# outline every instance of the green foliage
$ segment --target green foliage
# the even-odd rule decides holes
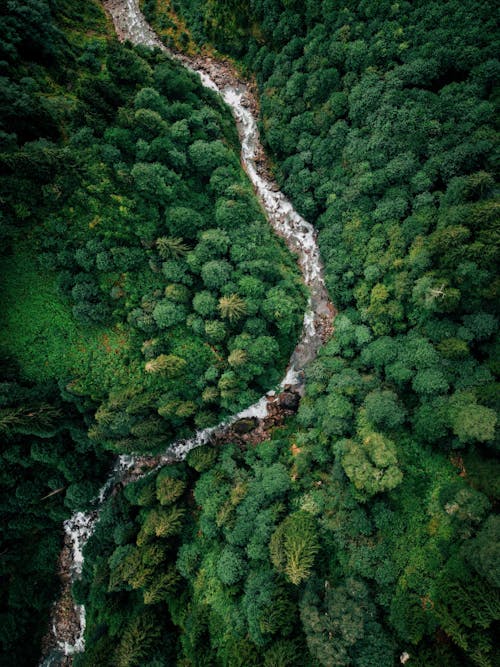
[[[177,259],[186,254],[190,247],[183,242],[182,238],[161,237],[156,240],[156,247],[161,258],[165,260],[170,259]]]
[[[385,665],[397,661],[405,641],[415,665],[494,664],[492,619],[496,612],[495,570],[491,563],[498,539],[488,517],[496,489],[494,452],[497,447],[497,349],[492,342],[497,331],[496,276],[494,118],[498,42],[488,7],[471,2],[444,5],[433,2],[388,5],[348,2],[341,7],[315,2],[214,3],[208,0],[183,0],[175,4],[197,40],[239,57],[256,76],[260,94],[262,130],[278,181],[303,216],[317,225],[328,290],[338,310],[333,339],[306,370],[307,388],[298,416],[300,428],[289,440],[292,487],[288,515],[304,507],[316,514],[322,549],[313,566],[322,578],[309,578],[301,606],[302,625],[314,664]],[[284,568],[283,538],[274,518],[260,512],[248,554],[260,557],[259,536],[274,542],[273,558]],[[286,332],[286,300],[268,292],[260,315],[273,315]],[[236,371],[241,350],[252,360],[251,349],[239,338],[230,365]],[[245,283],[230,291],[250,301],[257,286]],[[229,526],[235,511],[223,503],[220,515]],[[230,220],[225,206],[220,208],[220,221]],[[151,19],[160,20],[162,7],[157,5]]]
[[[499,606],[496,433],[498,329],[494,123],[498,47],[492,10],[484,3],[337,3],[187,0],[170,3],[146,0],[142,4],[168,42],[185,30],[173,10],[181,12],[196,39],[239,55],[260,89],[261,130],[278,182],[300,212],[318,228],[327,286],[338,311],[333,337],[306,371],[306,392],[298,414],[256,446],[208,445],[191,451],[185,464],[165,468],[112,493],[86,550],[84,572],[75,592],[87,609],[86,649],[74,665],[391,665],[405,647],[415,665],[493,665]],[[6,444],[2,453],[2,590],[5,604],[0,633],[8,663],[33,663],[55,586],[53,576],[60,523],[70,509],[85,508],[97,490],[103,447],[122,452],[163,450],[170,441],[252,402],[275,381],[298,336],[304,304],[292,261],[272,237],[239,166],[236,131],[228,110],[168,57],[105,39],[106,18],[94,2],[27,0],[10,4],[2,18],[0,108],[4,270],[1,351],[19,362],[0,393],[0,428]],[[19,383],[20,375],[39,384]]]
[[[463,548],[463,552],[467,560],[474,569],[492,586],[498,588],[500,587],[500,575],[498,553],[500,546],[500,523],[497,516],[491,515],[486,520],[474,540],[470,540]]]
[[[297,585],[305,580],[310,576],[316,553],[319,551],[319,547],[314,519],[311,515],[305,512],[297,512],[288,516],[277,528],[270,541],[270,553],[273,564],[278,571],[285,573],[290,582]]]
[[[220,298],[218,308],[222,316],[227,319],[232,323],[236,322],[244,316],[246,312],[246,307],[245,302],[238,294],[232,294]]]
[[[162,537],[168,537],[178,533],[182,526],[182,519],[184,511],[175,507],[167,510],[151,510],[145,515],[142,526],[137,538],[137,544],[140,546],[148,542],[151,536]]]
[[[186,459],[189,466],[198,472],[202,472],[209,469],[215,461],[217,454],[212,447],[205,445],[206,446],[201,446],[190,451]]]
[[[223,584],[230,585],[234,584],[244,576],[244,561],[238,555],[232,547],[225,547],[220,556],[217,566],[217,574]]]
[[[146,363],[145,367],[145,371],[149,373],[157,373],[164,374],[170,377],[174,377],[180,375],[186,366],[187,364],[186,360],[175,355],[168,355],[162,354]]]
[[[2,324],[7,332],[0,349],[18,360],[26,377],[36,380],[58,379],[76,396],[88,397],[99,404],[90,433],[94,441],[116,452],[151,451],[162,448],[184,428],[186,434],[198,426],[217,423],[225,411],[237,409],[276,382],[276,370],[288,357],[300,328],[302,293],[291,276],[298,269],[269,229],[236,157],[236,135],[229,112],[214,99],[205,97],[194,77],[163,55],[82,34],[73,53],[55,28],[58,56],[72,65],[69,80],[63,64],[52,71],[39,53],[25,54],[27,61],[14,60],[6,65],[14,87],[26,80],[28,62],[35,68],[29,107],[56,96],[65,112],[43,103],[49,124],[36,119],[27,134],[17,130],[6,108],[0,108],[0,123],[10,138],[0,159],[5,174],[1,195],[5,205],[5,256],[1,263],[7,278],[2,296]],[[278,287],[297,306],[289,316],[290,339],[281,337],[282,324],[271,313],[253,339],[264,333],[277,347],[277,353],[258,366],[240,358],[238,381],[224,379],[219,392],[216,377],[206,377],[212,367],[231,378],[233,339],[247,329],[247,315],[255,314],[268,291]],[[257,280],[258,270],[248,261],[256,259],[280,266],[280,272],[268,274],[264,290],[249,304],[237,291],[240,281]],[[226,170],[226,187],[220,192],[209,183],[217,170]],[[48,25],[61,21],[72,3],[55,6]],[[126,405],[126,394],[134,394],[134,405]],[[15,30],[6,33],[6,43],[15,38]],[[75,63],[74,53],[82,53],[82,58]]]
[[[292,641],[280,641],[277,642],[267,650],[264,656],[264,667],[292,667],[300,662],[300,656],[301,652],[297,650],[297,645]]]
[[[156,481],[156,496],[161,505],[168,505],[173,503],[181,496],[185,489],[186,483],[181,479],[177,479],[169,475],[168,469],[165,469],[158,474]]]
[[[325,581],[322,599],[314,589],[315,582],[309,584],[301,605],[301,617],[305,627],[309,649],[320,665],[348,665],[354,663],[368,665],[370,660],[382,664],[389,662],[392,651],[392,646],[379,624],[372,620],[373,606],[368,597],[366,585],[362,582],[348,577],[343,585],[332,587],[329,581]]]
[[[115,659],[117,667],[136,667],[142,664],[144,659],[150,654],[152,648],[161,636],[160,630],[153,615],[141,614],[132,619],[126,626],[123,632],[123,636],[115,652]]]
[[[385,390],[386,391],[371,392],[366,396],[364,406],[367,420],[376,427],[393,429],[401,425],[404,420],[404,413],[397,401],[397,395],[393,392]]]
[[[397,464],[396,447],[393,441],[379,433],[367,431],[360,433],[361,442],[352,441],[345,441],[342,448],[344,452],[342,456],[342,464],[346,473],[356,488],[370,496],[376,493],[392,489],[399,485],[403,479],[403,475]]]
[[[0,426],[2,435],[0,512],[2,521],[1,554],[2,630],[0,634],[1,661],[16,660],[21,664],[36,662],[40,656],[40,643],[46,631],[52,604],[59,587],[56,564],[62,545],[61,524],[74,510],[86,510],[95,496],[110,460],[96,450],[86,434],[85,409],[81,407],[82,414],[72,405],[62,400],[55,384],[49,381],[38,384],[22,383],[16,379],[19,370],[2,363],[2,382],[0,386]]]
[[[494,410],[478,404],[474,394],[466,392],[458,392],[451,397],[449,406],[450,422],[451,426],[454,433],[458,438],[461,444],[472,442],[486,442],[494,439],[497,416]]]

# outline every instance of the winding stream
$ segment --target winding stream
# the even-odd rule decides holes
[[[236,122],[241,142],[241,160],[272,227],[297,257],[309,295],[301,338],[292,355],[281,388],[287,388],[299,394],[303,394],[303,369],[316,355],[319,348],[331,333],[334,310],[325,288],[321,261],[314,228],[297,213],[267,172],[265,165],[265,156],[259,137],[256,119],[258,106],[251,87],[239,79],[229,65],[203,56],[190,57],[172,52],[164,46],[146,22],[135,0],[104,0],[104,6],[111,16],[120,39],[127,39],[134,44],[159,48],[200,76],[203,85],[218,93],[231,109]],[[55,647],[41,663],[42,667],[72,664],[70,655],[84,650],[85,609],[75,605],[72,622],[68,623],[60,607],[70,594],[71,583],[81,575],[83,564],[83,547],[91,535],[99,516],[99,508],[117,483],[127,483],[127,473],[139,462],[148,464],[146,457],[120,456],[110,476],[96,499],[96,509],[89,512],[77,512],[64,523],[66,559],[60,566],[68,571],[62,597],[53,610],[49,644]],[[190,450],[225,434],[238,419],[253,417],[262,421],[268,414],[270,404],[279,400],[273,390],[256,403],[218,425],[198,432],[192,438],[172,443],[161,457],[150,457],[150,462],[156,467],[184,459]]]

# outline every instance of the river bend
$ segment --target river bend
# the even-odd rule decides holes
[[[299,394],[303,394],[303,371],[308,362],[314,359],[320,347],[331,336],[334,311],[324,284],[323,269],[314,227],[295,211],[291,203],[279,189],[267,170],[264,150],[260,141],[257,123],[258,106],[253,87],[240,79],[228,62],[205,56],[187,56],[167,49],[144,19],[136,0],[105,0],[103,4],[112,18],[119,40],[129,40],[132,44],[159,48],[200,76],[202,84],[220,95],[231,110],[235,119],[241,143],[241,162],[252,183],[270,224],[278,235],[283,238],[290,251],[295,254],[309,293],[301,337],[290,359],[286,374],[281,383],[282,388],[286,387]],[[83,564],[83,547],[91,535],[99,516],[99,509],[113,487],[120,482],[126,482],[127,472],[137,464],[138,458],[121,455],[96,500],[96,508],[88,512],[77,512],[64,523],[65,537],[65,548],[69,554],[65,564],[68,577],[65,595],[69,595],[71,583],[81,575]],[[54,606],[51,627],[51,644],[55,647],[41,663],[41,667],[52,667],[71,664],[71,655],[84,650],[85,610],[82,606],[75,605],[72,622],[68,623],[61,612],[60,601]],[[232,423],[242,418],[253,417],[261,421],[267,416],[270,404],[277,399],[273,390],[256,403],[218,425],[198,432],[192,438],[174,442],[162,456],[149,458],[155,467],[184,459],[189,451],[229,431]],[[141,463],[148,462],[147,457],[140,457]]]

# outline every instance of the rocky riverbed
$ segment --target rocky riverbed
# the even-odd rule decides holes
[[[242,80],[232,63],[226,59],[216,59],[207,54],[188,56],[167,49],[145,21],[135,0],[105,0],[103,4],[113,21],[119,39],[163,50],[199,76],[204,85],[220,95],[231,109],[236,122],[242,147],[241,162],[251,181],[271,226],[297,257],[304,281],[309,290],[309,298],[301,337],[292,355],[279,392],[271,391],[251,406],[218,425],[196,433],[192,438],[173,443],[164,454],[157,456],[120,457],[96,501],[96,507],[87,513],[78,512],[65,522],[65,543],[59,562],[61,582],[61,597],[54,606],[50,630],[44,644],[43,667],[67,666],[72,664],[71,655],[84,649],[85,610],[71,602],[71,583],[80,575],[83,562],[82,550],[98,518],[99,508],[110,493],[161,466],[182,460],[191,449],[206,443],[216,447],[232,441],[244,446],[254,446],[270,437],[270,431],[298,409],[300,398],[304,391],[304,368],[316,355],[320,347],[332,334],[335,311],[325,288],[322,265],[314,227],[300,216],[272,178],[265,152],[260,141],[257,123],[259,108],[255,83]]]

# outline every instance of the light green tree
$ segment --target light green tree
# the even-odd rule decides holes
[[[234,293],[220,298],[218,308],[222,316],[227,319],[232,323],[236,322],[244,316],[246,312],[246,305],[244,300],[237,294]]]
[[[283,572],[291,583],[298,585],[310,576],[316,555],[319,550],[319,545],[314,517],[306,512],[300,510],[290,515],[281,523],[273,534],[270,541],[270,555],[272,563],[279,572]]]

